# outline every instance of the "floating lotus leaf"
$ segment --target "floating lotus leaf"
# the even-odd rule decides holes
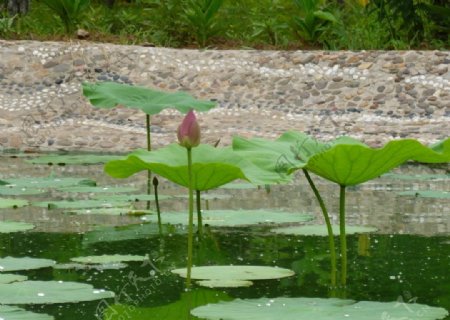
[[[192,271],[191,278],[197,280],[261,280],[278,279],[293,276],[295,273],[291,270],[282,268],[263,266],[255,266],[244,265],[240,266],[200,266],[192,267]],[[170,272],[180,275],[185,278],[187,271],[185,267],[181,269],[175,269]]]
[[[6,272],[24,270],[30,270],[50,267],[54,266],[56,262],[52,260],[46,259],[34,258],[24,257],[20,258],[10,257],[0,258],[0,272]]]
[[[202,144],[192,149],[193,165],[193,186],[195,190],[203,191],[216,188],[237,179],[251,179],[252,182],[257,184],[261,181],[265,183],[277,183],[282,181],[282,177],[275,172],[269,172],[261,170],[255,165],[239,156],[229,148],[215,148],[212,146]],[[154,151],[138,150],[132,153],[124,160],[112,161],[106,164],[105,171],[110,175],[116,178],[126,178],[137,172],[145,170],[149,170],[177,184],[187,187],[188,183],[187,158],[186,149],[176,144],[172,144],[168,146]]]
[[[403,180],[425,181],[434,180],[445,180],[450,179],[450,174],[413,174],[415,175],[409,174],[389,173],[382,175],[382,178],[396,179]]]
[[[21,187],[6,186],[2,186],[1,188],[0,186],[0,195],[10,196],[11,195],[32,195],[41,194],[47,192],[46,190],[37,189]]]
[[[28,278],[27,276],[12,274],[6,274],[0,273],[0,284],[6,284],[14,282],[18,282],[27,280]],[[1,316],[1,311],[0,314]]]
[[[6,185],[11,185],[16,187],[29,188],[55,188],[62,187],[79,185],[84,186],[95,186],[96,182],[92,180],[83,178],[63,177],[55,177],[52,176],[48,177],[29,177],[13,178],[9,178]]]
[[[92,208],[88,209],[80,209],[70,210],[66,211],[67,213],[81,215],[87,215],[85,214],[92,215],[124,215],[139,216],[153,214],[154,212],[150,210],[138,210],[127,208]]]
[[[36,227],[32,224],[23,222],[5,221],[0,221],[0,233],[5,233],[20,232],[30,230],[35,228]]]
[[[64,187],[58,188],[58,191],[64,192],[83,193],[110,193],[131,192],[135,192],[137,188],[129,187],[118,186],[112,187],[106,187],[94,186],[96,187],[88,186],[70,186],[68,187]]]
[[[297,235],[308,236],[328,236],[327,229],[325,225],[306,225],[302,226],[294,226],[272,229],[271,232],[281,234]],[[346,226],[346,234],[372,233],[377,231],[377,229],[372,227],[356,226]],[[335,224],[332,228],[335,235],[339,235],[339,226]]]
[[[200,286],[212,288],[232,288],[245,287],[249,287],[253,285],[253,281],[243,280],[229,280],[225,279],[227,280],[206,280],[196,281],[196,284]]]
[[[419,191],[411,191],[399,192],[398,195],[403,196],[410,196],[427,198],[446,199],[450,199],[450,192],[445,191],[433,190],[423,190]]]
[[[71,303],[85,301],[89,301],[105,299],[114,297],[114,293],[110,291],[106,291],[102,289],[94,289],[91,285],[82,283],[57,281],[24,281],[7,284],[0,285],[0,304],[42,304],[65,303]]]
[[[156,200],[154,194],[122,194],[106,195],[101,194],[93,196],[94,199],[104,200],[105,199],[113,201],[152,201]],[[173,196],[167,195],[158,194],[158,200],[161,201],[173,199]]]
[[[77,165],[96,164],[100,164],[105,163],[112,160],[116,160],[121,158],[121,156],[109,155],[103,155],[86,154],[82,155],[44,155],[33,158],[25,161],[34,164],[58,164],[58,165],[62,164]]]
[[[55,318],[51,316],[46,314],[41,314],[32,312],[13,306],[0,305],[0,319],[7,320],[52,320]]]
[[[113,305],[105,310],[104,319],[113,320],[131,319],[136,320],[149,320],[153,319],[182,320],[190,318],[189,314],[191,309],[199,306],[222,301],[228,301],[232,299],[229,296],[223,292],[204,288],[196,288],[186,292],[181,293],[181,299],[171,304],[154,307],[142,308],[134,306],[119,304]]]
[[[353,319],[375,320],[386,319],[429,320],[443,319],[448,313],[445,309],[421,304],[411,304],[403,305],[399,302],[372,302],[366,301],[356,302],[352,300],[342,300],[334,298],[325,299],[319,298],[262,298],[260,299],[249,299],[243,300],[239,299],[229,302],[222,302],[215,304],[211,304],[193,309],[191,314],[202,319],[215,320],[249,320],[253,319],[264,320],[282,319],[283,320],[308,320],[312,319],[319,320]]]
[[[128,255],[121,255],[115,254],[117,255],[107,255],[93,256],[75,257],[70,259],[71,261],[80,263],[89,264],[108,264],[121,262],[144,261],[148,260],[149,258],[148,256]]]
[[[228,189],[244,190],[249,189],[254,189],[258,188],[258,186],[250,183],[228,183],[224,185],[219,188]]]
[[[72,209],[95,208],[104,208],[125,207],[129,207],[131,203],[127,202],[116,201],[98,200],[84,200],[80,199],[78,200],[70,201],[66,200],[56,201],[51,200],[38,202],[33,202],[32,205],[39,207],[46,207],[51,209],[55,209],[59,208],[64,209]]]
[[[83,83],[83,93],[85,97],[89,99],[93,106],[101,108],[111,108],[120,105],[141,110],[147,114],[152,115],[157,114],[167,108],[174,108],[183,113],[187,113],[191,109],[199,111],[207,111],[215,106],[215,102],[197,100],[185,92],[176,92],[172,93],[159,91],[144,87],[134,86],[112,82],[101,82],[97,83]]]
[[[122,269],[128,267],[128,265],[124,263],[118,262],[114,262],[116,263],[94,264],[76,263],[72,263],[58,264],[54,266],[54,269],[63,270],[96,270],[100,271],[107,270],[117,270]]]
[[[262,139],[252,139],[234,138],[232,148],[265,171],[280,172],[280,174],[290,173],[299,169],[306,169],[324,178],[344,186],[356,185],[377,177],[387,172],[405,162],[411,160],[428,163],[441,163],[450,162],[450,139],[441,142],[429,147],[423,145],[416,140],[408,139],[391,141],[382,148],[372,148],[357,140],[347,137],[342,137],[326,144],[317,141],[301,133],[287,132],[274,142]]]
[[[213,226],[241,226],[261,224],[297,223],[309,221],[313,219],[313,216],[308,214],[288,212],[277,210],[261,210],[206,210],[202,212],[202,218],[203,224],[207,224]],[[161,216],[162,223],[178,224],[182,224],[186,225],[188,223],[187,212],[166,212]],[[157,215],[149,215],[141,218],[146,221],[157,222]]]
[[[18,199],[0,198],[0,208],[16,208],[26,206],[30,203],[26,200]]]
[[[202,201],[203,200],[220,200],[229,199],[233,196],[229,195],[220,194],[206,193],[201,193],[200,197]],[[183,198],[188,199],[188,195],[176,195],[175,198]]]

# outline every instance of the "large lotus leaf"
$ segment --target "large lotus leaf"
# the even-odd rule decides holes
[[[27,231],[35,228],[36,227],[32,224],[23,222],[7,221],[0,221],[0,233],[7,233],[18,232]]]
[[[308,236],[328,236],[327,229],[325,225],[306,225],[302,226],[294,226],[272,229],[271,232],[281,234],[297,235]],[[346,226],[346,235],[354,234],[367,233],[372,233],[377,231],[377,229],[372,227],[356,226]],[[339,225],[332,225],[334,235],[339,235]]]
[[[53,188],[71,186],[79,185],[82,186],[95,186],[96,182],[95,181],[83,178],[65,177],[60,177],[51,176],[47,177],[28,177],[12,178],[8,178],[7,185],[11,185],[16,187],[29,188]]]
[[[84,200],[80,199],[72,201],[67,200],[55,201],[51,200],[38,202],[33,202],[32,205],[39,207],[45,207],[53,209],[61,208],[68,209],[72,209],[95,208],[103,208],[126,207],[130,207],[130,202],[118,201],[96,200]]]
[[[51,316],[46,314],[41,314],[28,311],[14,306],[0,305],[0,319],[5,320],[52,320],[55,318]]]
[[[34,158],[25,161],[34,164],[66,164],[75,165],[96,164],[100,164],[105,163],[112,160],[116,160],[121,158],[121,156],[113,155],[103,155],[87,154],[82,155],[44,155]]]
[[[243,226],[259,224],[269,224],[292,223],[296,223],[309,221],[313,219],[312,215],[302,213],[288,212],[277,210],[257,209],[259,210],[206,210],[202,212],[202,218],[203,224],[207,224],[213,226]],[[188,223],[187,212],[166,212],[161,216],[162,223],[177,224],[181,224],[185,225]],[[143,216],[142,219],[146,221],[157,222],[157,215]]]
[[[293,276],[295,273],[291,270],[282,268],[263,266],[240,265],[236,266],[196,266],[191,268],[191,278],[197,280],[261,280],[278,279]],[[185,278],[188,270],[185,268],[171,270],[171,272],[179,275]]]
[[[147,114],[152,115],[160,113],[164,108],[174,108],[183,113],[187,113],[191,109],[202,111],[207,111],[215,106],[215,102],[197,100],[185,92],[177,92],[171,93],[154,90],[144,87],[127,85],[111,82],[101,82],[97,83],[83,83],[83,94],[95,107],[106,108],[112,108],[118,105],[122,105],[131,108],[139,109]]]
[[[349,137],[342,137],[325,144],[317,141],[304,134],[296,132],[287,132],[274,142],[262,139],[254,139],[248,140],[236,137],[233,142],[233,149],[264,170],[270,172],[291,173],[296,170],[305,168],[329,180],[345,186],[355,185],[377,177],[385,173],[408,160],[430,163],[439,163],[450,162],[450,138],[430,147],[426,147],[415,140],[409,139],[391,141],[382,148],[378,149],[371,148],[359,141]]]
[[[450,192],[446,191],[432,190],[421,190],[419,191],[409,191],[399,192],[398,194],[401,196],[407,196],[422,197],[426,198],[445,199],[450,199]]]
[[[233,138],[233,150],[254,164],[265,172],[275,172],[283,177],[295,170],[305,167],[308,159],[317,154],[325,151],[337,144],[344,144],[357,145],[362,143],[350,137],[341,137],[329,143],[323,143],[301,132],[288,131],[274,141],[264,139],[260,138],[246,139],[239,137]]]
[[[334,146],[330,149],[315,155],[308,160],[306,167],[307,169],[324,178],[344,186],[356,185],[377,177],[385,173],[407,161],[412,160],[429,163],[433,163],[450,162],[450,138],[445,144],[445,148],[442,148],[442,152],[436,150],[425,146],[415,140],[409,139],[391,141],[382,148],[376,149],[363,145],[355,145],[339,144]]]
[[[228,301],[232,299],[224,292],[214,290],[201,288],[195,288],[187,292],[183,292],[179,300],[170,304],[155,307],[139,308],[133,305],[134,306],[119,304],[110,306],[109,308],[105,310],[104,319],[113,320],[129,319],[138,320],[148,320],[157,319],[178,320],[191,319],[189,313],[191,309],[200,306],[221,301]]]
[[[83,301],[89,301],[105,299],[114,297],[114,293],[110,291],[106,291],[102,289],[94,289],[91,285],[82,283],[57,281],[24,281],[7,284],[0,285],[0,304],[42,304],[65,303],[71,303]]]
[[[35,258],[24,257],[20,258],[10,257],[0,258],[0,272],[5,272],[25,270],[31,270],[50,267],[54,266],[56,262],[52,260],[47,259]]]
[[[18,199],[0,198],[0,208],[16,208],[26,206],[30,203],[26,200]]]
[[[80,263],[89,264],[105,264],[121,262],[140,261],[144,261],[149,259],[148,256],[128,255],[120,255],[117,254],[113,255],[107,255],[93,256],[75,257],[70,259],[71,261]]]
[[[259,299],[249,299],[243,300],[239,299],[229,302],[222,302],[215,304],[210,304],[196,308],[191,312],[193,315],[202,319],[215,320],[271,320],[275,319],[286,320],[333,320],[356,319],[372,320],[389,319],[430,320],[443,319],[448,313],[445,309],[421,304],[407,304],[400,302],[372,302],[366,301],[356,302],[352,300],[344,300],[333,298],[326,299],[320,298],[261,298]]]
[[[0,284],[7,284],[15,282],[18,282],[27,280],[28,278],[27,276],[12,274],[4,274],[0,273]]]

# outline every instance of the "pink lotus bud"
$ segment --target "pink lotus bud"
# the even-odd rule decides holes
[[[186,115],[181,124],[178,128],[177,133],[178,140],[180,145],[186,148],[190,148],[198,146],[200,142],[200,128],[195,115],[192,108]]]

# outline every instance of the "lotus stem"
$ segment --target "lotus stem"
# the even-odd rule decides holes
[[[319,203],[326,225],[328,234],[330,254],[331,266],[331,285],[333,288],[336,287],[337,262],[336,255],[334,236],[332,227],[328,212],[324,202],[319,192],[310,176],[308,171],[305,169],[302,170],[310,186],[314,193],[316,198]]]
[[[202,236],[203,234],[203,224],[202,220],[201,203],[201,194],[200,190],[196,190],[196,200],[197,214],[198,232],[199,236]]]
[[[151,121],[150,115],[146,114],[146,123],[147,143],[147,151],[151,151],[151,135],[150,131]],[[147,194],[150,195],[151,193],[151,186],[152,178],[151,180],[152,174],[150,170],[148,170],[147,173],[148,173],[147,180]],[[150,208],[150,200],[148,200],[147,203],[147,210],[151,209]]]
[[[346,240],[345,217],[345,197],[346,187],[342,185],[340,187],[340,204],[339,208],[340,224],[340,235],[341,257],[341,283],[342,287],[346,287],[347,275],[347,244]]]
[[[188,167],[188,172],[189,194],[189,210],[188,233],[188,244],[187,267],[186,288],[190,290],[191,284],[191,273],[193,257],[193,221],[194,199],[193,181],[192,168],[192,149],[187,147]]]
[[[162,225],[160,208],[159,204],[158,193],[158,185],[159,183],[157,177],[154,177],[153,179],[154,193],[156,206],[158,218],[158,223],[159,233],[162,234]]]

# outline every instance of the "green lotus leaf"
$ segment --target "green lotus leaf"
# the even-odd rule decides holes
[[[30,203],[26,200],[18,199],[0,198],[0,208],[16,208],[26,206]]]
[[[31,270],[43,268],[51,267],[55,265],[55,261],[47,259],[35,258],[24,257],[20,258],[10,257],[0,258],[0,272],[5,272],[25,270]]]
[[[388,319],[429,320],[443,319],[448,313],[445,309],[414,303],[409,303],[405,306],[398,302],[374,302],[366,301],[356,302],[352,300],[344,300],[333,298],[326,299],[320,298],[262,298],[258,299],[247,299],[243,300],[239,299],[229,302],[222,302],[199,307],[192,310],[191,314],[202,319],[215,320],[225,319],[230,320],[248,320],[252,319],[267,320],[279,319],[288,320],[307,320],[311,319],[320,320],[353,319],[375,320]]]
[[[163,319],[172,320],[179,320],[190,319],[189,312],[193,308],[210,303],[215,303],[221,301],[227,301],[232,300],[225,292],[202,288],[195,288],[189,291],[181,293],[181,297],[178,301],[165,305],[154,307],[141,308],[134,306],[119,304],[113,305],[105,310],[104,319],[113,320],[129,319],[138,320]]]
[[[139,210],[127,208],[118,208],[115,207],[111,208],[95,208],[77,209],[64,211],[67,213],[79,215],[122,215],[141,216],[146,215],[153,214],[154,212],[150,210]]]
[[[172,93],[159,91],[144,87],[122,84],[111,82],[101,82],[97,83],[83,83],[83,94],[90,101],[93,106],[101,108],[112,108],[116,106],[121,105],[131,108],[139,109],[149,115],[157,114],[167,108],[174,108],[183,113],[187,113],[191,109],[199,111],[207,111],[215,106],[215,102],[197,100],[185,92],[176,92]]]
[[[263,280],[278,279],[293,276],[295,273],[291,270],[283,268],[271,267],[265,266],[237,265],[238,266],[198,266],[192,267],[191,273],[191,278],[195,280]],[[171,272],[185,278],[187,272],[186,268],[172,270]]]
[[[91,285],[82,283],[57,281],[24,281],[8,284],[0,284],[0,304],[42,304],[65,303],[69,303],[85,301],[91,301],[105,299],[114,297],[114,293],[112,292],[101,289],[94,289]]]
[[[201,193],[201,197],[200,195],[201,200],[220,200],[229,199],[233,197],[230,195],[219,194],[207,193]],[[182,198],[187,199],[190,197],[187,195],[177,195],[173,197],[176,198]]]
[[[11,195],[15,195],[13,196],[20,195],[32,195],[41,194],[47,192],[46,190],[37,189],[33,188],[20,187],[14,186],[1,186],[0,189],[0,195],[10,196]]]
[[[121,201],[129,201],[133,202],[140,201],[154,201],[155,199],[155,195],[153,194],[120,194],[108,195],[101,194],[93,196],[94,199],[100,200]],[[161,201],[173,199],[173,196],[167,195],[158,194],[158,200]]]
[[[226,280],[221,280],[215,279],[217,280],[206,280],[196,281],[196,284],[200,286],[212,288],[232,288],[245,287],[249,287],[253,285],[253,281],[243,280],[232,280],[224,279]]]
[[[202,212],[202,218],[203,224],[207,224],[213,226],[243,226],[259,224],[269,224],[292,223],[306,222],[312,220],[313,216],[309,214],[289,212],[278,210],[264,210],[261,209],[257,210],[206,210]],[[177,224],[187,225],[188,221],[186,212],[166,212],[161,216],[162,223]],[[144,221],[157,222],[157,215],[151,215],[140,218]]]
[[[228,183],[220,187],[220,188],[227,189],[241,190],[254,189],[258,188],[258,186],[254,184],[248,183],[242,183],[236,182],[238,183]]]
[[[0,273],[0,284],[8,284],[10,283],[24,281],[28,279],[28,277],[27,276],[12,274],[4,274]],[[0,314],[1,316],[1,312]]]
[[[119,262],[115,262],[113,263],[95,264],[73,263],[58,264],[54,266],[54,269],[61,270],[96,270],[100,271],[107,270],[117,270],[122,269],[128,267],[128,265],[124,263]]]
[[[72,209],[95,208],[107,208],[122,207],[122,208],[131,206],[129,202],[118,201],[96,200],[86,200],[78,199],[80,200],[72,201],[67,200],[55,201],[51,200],[38,202],[33,202],[32,205],[39,207],[45,207],[53,209],[61,208],[66,209]]]
[[[128,255],[120,255],[117,254],[113,255],[107,255],[93,256],[75,257],[70,259],[71,261],[79,263],[90,264],[104,264],[122,262],[141,261],[141,262],[149,259],[148,256]]]
[[[444,199],[450,199],[450,192],[446,191],[432,190],[422,190],[418,191],[409,191],[399,192],[398,195],[403,196],[410,196],[427,198]]]
[[[375,178],[385,173],[407,161],[412,160],[427,163],[433,163],[450,162],[450,139],[448,139],[442,152],[436,150],[425,146],[415,140],[409,139],[397,140],[388,142],[383,148],[376,149],[363,145],[356,145],[338,144],[327,150],[311,157],[306,164],[306,169],[324,178],[343,186],[349,186],[359,184]]]
[[[110,193],[131,192],[135,192],[136,188],[121,186],[116,186],[112,187],[104,186],[103,187],[99,186],[70,186],[66,187],[61,187],[56,190],[63,192],[82,193]]]
[[[35,228],[36,227],[32,224],[23,222],[7,221],[0,221],[0,233],[7,233],[18,232],[27,231]]]
[[[356,185],[377,177],[387,172],[401,164],[409,160],[427,163],[441,163],[450,162],[450,139],[441,142],[429,147],[423,145],[416,140],[408,139],[391,141],[382,148],[372,148],[355,139],[348,137],[341,137],[326,144],[317,141],[304,134],[295,132],[287,132],[274,142],[262,139],[252,139],[234,138],[233,143],[233,150],[242,155],[266,172],[278,172],[282,174],[288,174],[300,169],[306,169],[329,180],[344,186]]]
[[[41,314],[28,311],[14,306],[0,305],[0,319],[9,320],[52,320],[55,318],[51,316],[46,314]]]
[[[8,179],[7,184],[15,187],[26,188],[53,188],[71,186],[95,186],[96,182],[92,180],[83,178],[65,177],[60,177],[50,176],[48,177],[32,177],[10,178]]]
[[[105,163],[112,160],[117,160],[123,157],[114,155],[105,155],[85,154],[80,155],[44,155],[30,159],[25,161],[33,164],[62,164],[79,165],[96,164],[100,164]]]
[[[305,225],[303,226],[294,226],[279,228],[272,229],[271,232],[282,234],[296,235],[309,236],[328,236],[327,229],[325,225]],[[377,229],[372,227],[356,226],[346,226],[346,235],[353,234],[368,233],[372,233],[377,231]],[[339,225],[332,225],[334,235],[339,235]]]

